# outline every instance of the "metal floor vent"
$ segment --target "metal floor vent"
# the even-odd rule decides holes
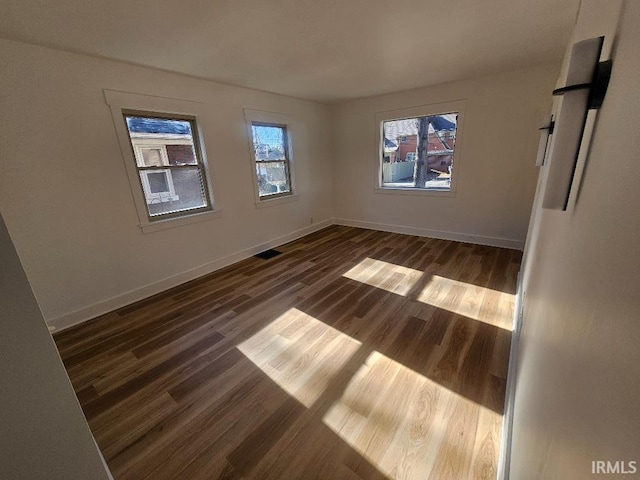
[[[254,257],[259,258],[266,260],[270,259],[280,254],[283,253],[274,249],[270,249],[265,251],[264,251],[255,255],[254,256]]]

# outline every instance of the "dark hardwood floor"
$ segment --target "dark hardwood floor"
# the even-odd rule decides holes
[[[517,274],[521,258],[518,251],[346,227],[333,226],[278,248],[284,253],[268,260],[252,258],[55,335],[55,339],[91,428],[116,480],[205,479],[496,479],[496,473]]]

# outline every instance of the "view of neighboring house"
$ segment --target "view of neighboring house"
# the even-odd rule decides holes
[[[127,126],[147,205],[151,216],[168,212],[203,206],[203,187],[196,157],[190,123],[186,121],[180,121],[158,118],[131,116],[127,118]]]
[[[252,141],[253,145],[258,187],[260,197],[290,193],[291,187],[288,166],[288,161],[286,133],[286,127],[279,125],[252,124]]]
[[[427,181],[439,183],[449,183],[452,170],[457,126],[457,114],[453,113],[442,115],[394,120],[384,122],[383,127],[384,140],[383,185],[401,185],[414,186],[415,164],[418,159],[418,137],[421,120],[428,122],[427,155]],[[427,184],[425,188],[439,188],[436,184],[431,185]]]
[[[428,139],[427,160],[429,169],[435,170],[445,173],[449,173],[449,168],[452,164],[456,133],[457,119],[457,114],[449,114],[430,117]],[[411,118],[384,122],[384,160],[389,163],[404,162],[414,162],[417,158],[417,141],[420,118]]]

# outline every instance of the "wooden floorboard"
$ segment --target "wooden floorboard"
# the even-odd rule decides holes
[[[296,479],[495,479],[496,475],[517,274],[522,256],[518,251],[334,225],[278,248],[283,253],[268,260],[251,258],[54,335],[55,339],[89,424],[116,480],[211,479],[241,480]]]

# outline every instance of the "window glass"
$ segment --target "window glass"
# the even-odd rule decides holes
[[[143,161],[143,166],[161,166],[163,165],[161,156],[160,149],[156,148],[151,149],[149,148],[142,148],[141,150]]]
[[[148,215],[151,220],[172,216],[186,215],[211,208],[206,185],[203,166],[198,153],[197,143],[194,138],[195,124],[194,119],[181,119],[129,114],[124,114],[131,144],[134,154],[146,203]]]
[[[383,140],[383,150],[381,154],[382,188],[406,188],[447,191],[451,189],[451,178],[454,167],[453,163],[458,114],[456,111],[450,113],[384,121],[382,122]]]
[[[256,123],[252,123],[252,139],[259,195],[261,199],[267,197],[291,195],[291,182],[287,134],[286,126]]]

